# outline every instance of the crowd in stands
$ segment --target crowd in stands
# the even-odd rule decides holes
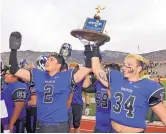
[[[159,74],[158,70],[154,70],[157,68],[155,67],[161,67],[165,66],[166,68],[166,61],[161,61],[163,62],[150,62],[149,64],[145,65],[144,70],[145,75],[154,76],[161,77],[159,78],[164,77],[166,77],[166,72],[165,70],[165,75],[161,76]],[[108,64],[111,64],[109,63],[105,62],[101,65],[103,65],[103,67]],[[117,63],[121,66],[123,65],[121,64]],[[81,63],[80,66],[83,66]]]
[[[164,76],[160,76],[158,70],[154,70],[157,68],[155,67],[161,67],[166,66],[166,61],[162,62],[150,62],[150,64],[145,66],[146,71],[147,69],[148,75],[152,76],[156,75],[154,76],[162,77],[166,77],[166,72]]]

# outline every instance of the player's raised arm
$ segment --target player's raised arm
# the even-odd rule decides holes
[[[87,67],[83,67],[78,70],[74,75],[74,79],[75,83],[77,83],[84,79],[92,70],[91,67],[91,62],[92,52],[90,46],[91,45],[85,45],[85,53],[84,51],[85,57],[85,66]]]
[[[30,82],[31,76],[29,71],[25,69],[21,69],[18,67],[17,56],[17,50],[20,48],[21,44],[22,37],[20,33],[18,32],[12,32],[10,36],[9,42],[10,46],[9,47],[11,50],[9,59],[10,69],[10,73],[14,75],[19,78],[20,78],[25,81]]]
[[[74,74],[74,79],[75,83],[78,83],[84,79],[92,70],[92,69],[85,67],[84,67],[80,69]]]
[[[97,45],[93,47],[93,51],[92,64],[92,68],[93,72],[101,82],[104,86],[108,87],[109,86],[108,77],[107,79],[108,74],[102,69],[99,57],[100,54],[99,49],[99,45],[98,47]]]

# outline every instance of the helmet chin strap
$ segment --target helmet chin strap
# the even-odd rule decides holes
[[[62,51],[63,55],[63,56],[67,57],[69,54],[68,50],[64,50]]]

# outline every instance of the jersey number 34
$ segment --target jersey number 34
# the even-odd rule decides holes
[[[126,114],[126,117],[130,118],[134,118],[134,104],[136,96],[135,98],[135,96],[131,96],[131,94],[126,100],[122,100],[124,99],[123,93],[119,92],[116,92],[114,95],[115,100],[116,98],[116,103],[117,104],[113,105],[113,112],[118,113],[120,113],[123,107],[126,112],[127,110]]]

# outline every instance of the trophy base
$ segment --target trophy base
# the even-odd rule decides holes
[[[110,41],[110,37],[107,35],[100,32],[92,31],[93,30],[81,29],[75,29],[77,30],[72,30],[71,33],[71,35],[77,38],[80,37],[83,39],[85,39],[89,41],[93,41],[93,42],[101,40],[105,40],[105,42],[109,42]]]
[[[97,15],[96,16],[95,14],[94,19],[99,20],[101,19],[101,17]]]

